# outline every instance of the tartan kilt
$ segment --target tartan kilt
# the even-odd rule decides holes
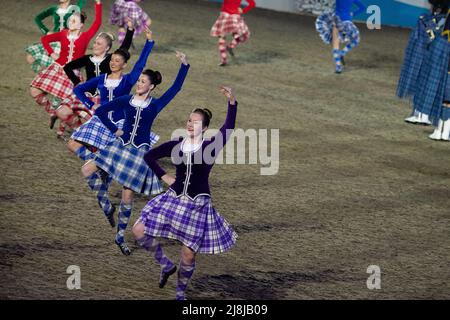
[[[88,108],[78,99],[76,95],[72,93],[69,97],[67,97],[61,101],[60,106],[65,106],[71,109],[75,112],[79,110],[86,109]],[[96,105],[100,105],[100,94],[96,94],[98,95],[90,96],[90,100],[96,104]]]
[[[71,139],[75,140],[82,143],[86,145],[92,146],[98,149],[103,149],[109,144],[113,142],[117,138],[103,123],[99,118],[94,115],[90,120],[80,126],[77,131],[72,134]],[[152,131],[150,133],[150,145],[152,146],[157,143],[160,137]],[[122,129],[124,122],[124,118],[115,123],[118,128]]]
[[[353,42],[360,43],[360,35],[359,30],[353,22],[349,21],[343,21],[337,16],[333,12],[327,11],[317,17],[315,24],[316,30],[319,34],[320,37],[325,44],[331,44],[333,28],[334,24],[338,30],[339,37],[341,41],[346,43]]]
[[[31,65],[32,70],[38,74],[42,69],[49,67],[53,62],[53,60],[48,54],[41,43],[36,43],[29,46],[24,51],[29,54],[33,57],[35,61]],[[61,49],[59,42],[55,42],[50,44],[53,49],[55,53],[59,54]]]
[[[447,82],[448,70],[450,55],[450,42],[445,38],[439,35],[431,44],[428,52],[424,60],[423,66],[420,70],[416,93],[413,100],[414,109],[429,116],[434,125],[436,125],[440,117],[441,110],[444,99]]]
[[[145,161],[143,156],[151,149],[147,145],[137,148],[130,144],[124,146],[121,139],[117,138],[114,141],[96,153],[95,162],[97,166],[105,171],[115,180],[120,184],[138,193],[142,193],[146,195],[154,194],[158,194],[162,192],[161,184],[158,178],[149,167]]]
[[[419,20],[415,29],[411,31],[407,47],[405,51],[404,59],[397,87],[397,91],[396,93],[399,98],[405,98],[414,95],[417,90],[417,84],[420,70],[427,52],[428,36],[425,30],[425,27],[421,20]]]
[[[176,194],[171,188],[163,194],[157,196],[148,202],[142,211],[138,222],[144,224],[145,234],[154,237],[159,237],[178,240],[195,252],[209,254],[216,254],[224,252],[230,249],[236,243],[237,235],[230,224],[215,210],[209,196],[202,195],[198,196],[193,200],[184,196],[176,198]]]
[[[73,84],[67,76],[62,66],[55,62],[48,67],[40,72],[32,81],[30,85],[31,86],[41,90],[61,99],[68,97],[73,94]]]
[[[120,27],[127,27],[126,18],[130,18],[133,22],[135,30],[134,35],[138,35],[142,33],[145,29],[146,24],[149,17],[148,15],[139,5],[132,1],[127,2],[123,0],[117,0],[113,5],[111,9],[109,20],[112,25],[116,25]]]
[[[101,150],[105,148],[109,144],[113,142],[117,138],[102,122],[98,117],[94,115],[91,119],[82,125],[72,134],[71,138],[86,145],[94,147]],[[124,121],[125,120],[121,120],[115,123],[119,129],[122,129]]]
[[[243,42],[248,39],[250,35],[250,32],[248,27],[241,15],[237,14],[230,14],[225,12],[221,12],[218,18],[214,24],[211,29],[210,36],[217,37],[224,36],[228,34],[238,34]]]

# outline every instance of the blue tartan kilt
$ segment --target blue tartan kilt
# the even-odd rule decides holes
[[[94,115],[91,119],[82,125],[72,134],[71,138],[82,143],[86,145],[92,146],[98,149],[102,149],[115,140],[116,140],[116,136],[106,127],[98,117]],[[150,145],[153,146],[159,140],[159,136],[155,132],[150,132]],[[120,120],[115,123],[119,129],[122,129],[124,120]]]
[[[150,200],[141,212],[141,217],[137,220],[145,226],[144,230],[145,234],[154,237],[159,237],[178,240],[196,253],[215,254],[227,251],[234,245],[238,236],[235,232],[232,227],[213,207],[210,197],[205,195],[200,195],[193,199],[182,196],[177,197],[175,192],[171,188],[168,191]]]
[[[432,42],[419,74],[419,79],[416,93],[413,100],[414,109],[427,115],[429,115],[431,121],[436,125],[440,117],[441,110],[447,84],[448,69],[450,54],[450,42],[445,38],[440,36]]]
[[[86,145],[92,146],[96,148],[101,149],[105,148],[108,144],[114,141],[116,137],[102,122],[98,117],[94,115],[91,119],[82,125],[72,134],[71,138],[82,143]],[[119,120],[116,124],[119,129],[122,129],[124,120]]]
[[[345,43],[353,42],[357,44],[360,42],[360,34],[358,29],[354,23],[350,21],[343,21],[337,16],[332,12],[328,11],[318,16],[315,23],[316,29],[324,43],[330,44],[332,40],[332,32],[334,24],[338,30],[340,40]]]
[[[417,89],[417,84],[420,70],[427,52],[428,36],[425,31],[424,24],[419,20],[415,29],[411,31],[410,37],[408,43],[405,53],[397,88],[397,96],[401,98],[413,97]]]
[[[97,166],[105,171],[115,180],[120,184],[138,193],[142,193],[147,195],[154,194],[158,194],[162,192],[161,184],[158,178],[149,167],[145,161],[144,156],[151,148],[145,145],[137,148],[131,144],[124,145],[120,138],[116,138],[115,140],[96,153],[95,162]]]

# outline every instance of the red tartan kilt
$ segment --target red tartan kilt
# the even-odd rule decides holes
[[[243,38],[248,38],[250,34],[249,29],[241,15],[237,14],[230,14],[222,11],[220,15],[212,27],[210,35],[214,37],[224,36],[227,34],[237,34]]]
[[[64,123],[72,128],[78,128],[82,124],[83,124],[92,118],[93,112],[87,109],[85,105],[73,94],[70,96],[64,99],[61,103],[59,108],[70,108],[73,113]],[[96,104],[100,104],[100,94],[91,98],[92,101]]]
[[[35,77],[31,83],[31,86],[41,90],[61,99],[63,99],[71,95],[73,91],[73,84],[67,76],[62,66],[55,62],[47,68],[43,70]]]

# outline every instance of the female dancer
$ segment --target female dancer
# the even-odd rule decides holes
[[[71,15],[68,22],[68,29],[55,33],[43,36],[41,40],[45,49],[54,61],[49,67],[43,70],[35,77],[31,83],[30,94],[39,106],[40,104],[51,117],[51,128],[56,120],[55,112],[46,94],[50,94],[60,99],[64,99],[72,94],[73,86],[63,69],[65,64],[84,55],[90,41],[98,30],[101,24],[102,10],[101,0],[96,0],[95,11],[95,20],[89,29],[85,32],[80,32],[84,25],[85,16],[77,13]],[[56,54],[50,45],[53,41],[61,43],[61,51],[60,55]]]
[[[151,24],[151,19],[138,4],[142,0],[116,0],[113,5],[111,10],[110,17],[110,23],[119,27],[118,34],[118,38],[119,42],[123,42],[125,35],[125,28],[128,18],[132,20],[136,30],[135,35],[138,35],[147,28],[149,28]]]
[[[335,64],[335,72],[340,74],[343,70],[344,60],[345,56],[360,43],[360,36],[358,28],[352,22],[353,17],[365,11],[366,8],[362,2],[358,0],[336,0],[336,7],[335,12],[326,12],[319,16],[316,21],[316,29],[323,41],[327,44],[332,43],[333,48],[332,53]],[[354,4],[358,6],[358,10],[352,12],[351,9]],[[343,50],[340,50],[340,43],[342,42],[346,44]]]
[[[129,255],[131,252],[124,240],[124,234],[131,214],[133,199],[133,192],[142,193],[147,195],[160,193],[162,189],[158,179],[145,163],[143,157],[150,148],[150,141],[149,134],[154,120],[158,114],[176,95],[181,89],[189,68],[186,57],[183,53],[177,52],[177,56],[182,63],[175,81],[171,87],[159,98],[154,98],[150,96],[155,87],[161,83],[162,78],[159,72],[147,69],[140,75],[136,88],[135,95],[122,96],[101,106],[96,110],[96,114],[107,128],[119,138],[96,153],[95,161],[90,161],[83,166],[82,172],[87,181],[93,178],[99,168],[106,172],[123,187],[122,196],[119,212],[119,219],[115,241],[124,255]],[[125,119],[122,130],[107,116],[111,112],[124,112]]]
[[[175,272],[177,268],[164,253],[162,248],[155,237],[176,239],[182,243],[181,258],[179,266],[176,294],[176,300],[185,300],[185,291],[195,269],[195,257],[197,253],[203,253],[216,254],[229,250],[235,243],[237,235],[229,224],[212,206],[208,181],[209,175],[216,157],[225,144],[235,124],[237,109],[237,103],[231,89],[223,86],[221,91],[228,99],[228,110],[226,120],[218,134],[212,140],[204,140],[203,135],[208,128],[212,113],[207,109],[196,109],[192,111],[186,125],[187,137],[167,142],[148,152],[144,158],[147,163],[157,176],[170,186],[167,192],[156,197],[148,202],[142,211],[141,216],[133,227],[133,233],[139,245],[152,253],[161,267],[159,284],[160,288],[164,287],[169,276]],[[176,177],[169,175],[158,165],[157,160],[164,157],[171,157],[176,166]]]
[[[446,15],[448,4],[448,0],[429,0],[432,9],[430,13],[422,15],[419,19],[416,28],[412,30],[407,47],[405,52],[405,56],[397,88],[397,96],[400,98],[406,98],[408,97],[412,99],[418,90],[419,74],[422,67],[425,63],[425,58],[429,52],[430,44],[438,38],[439,34],[442,30]],[[424,125],[430,125],[429,115],[419,112],[413,108],[412,114],[405,119],[405,122]]]
[[[110,66],[111,72],[108,74],[103,74],[75,87],[74,92],[77,96],[89,109],[98,107],[88,97],[91,91],[99,90],[100,100],[102,105],[116,98],[129,94],[132,88],[137,81],[144,68],[148,58],[154,45],[151,31],[147,28],[146,33],[147,40],[140,56],[130,73],[124,75],[123,71],[130,56],[128,52],[121,49],[116,50],[111,57]],[[73,133],[68,145],[69,150],[76,154],[79,158],[85,161],[95,158],[91,148],[99,150],[103,149],[112,142],[116,140],[116,136],[108,130],[97,115],[97,110],[96,113],[89,121],[82,125]],[[113,215],[115,208],[110,201],[107,194],[112,178],[102,170],[97,173],[92,173],[87,181],[90,188],[95,192],[99,204],[111,226],[115,226]],[[121,129],[124,122],[124,114],[122,110],[111,111],[108,115],[109,120]],[[148,130],[150,145],[153,145],[160,138],[155,134]]]
[[[64,70],[69,78],[76,87],[81,81],[74,71],[85,68],[86,72],[86,81],[106,73],[111,73],[110,64],[112,54],[108,52],[111,48],[115,37],[109,33],[101,32],[96,38],[93,45],[93,54],[86,55],[65,65]],[[86,121],[90,119],[90,113],[84,110],[84,105],[73,93],[71,96],[63,100],[55,113],[61,121],[61,124],[57,134],[61,136],[64,132],[64,124],[72,128],[76,128]],[[128,51],[130,47],[134,31],[130,20],[128,22],[128,27],[126,36],[124,41],[120,47],[123,50]],[[95,104],[100,104],[100,98],[96,89],[94,89],[88,93]],[[83,115],[89,116],[83,118],[86,120],[82,123]]]
[[[240,7],[242,0],[224,0],[220,15],[214,24],[209,35],[219,38],[218,45],[220,60],[219,66],[227,66],[227,50],[231,56],[235,56],[233,50],[238,44],[246,42],[249,39],[250,33],[249,29],[241,15],[249,12],[253,8],[255,7],[255,0],[247,0],[248,5],[243,9]],[[231,34],[233,39],[227,46],[225,38],[227,34]]]
[[[59,0],[59,5],[54,5],[44,10],[37,15],[34,20],[42,33],[44,35],[60,31],[67,27],[67,22],[69,18],[73,13],[81,11],[85,5],[87,0],[78,0],[77,5],[71,5],[71,0]],[[24,50],[27,54],[26,59],[31,66],[32,70],[37,73],[43,68],[47,68],[54,60],[49,56],[40,42],[29,46]],[[51,30],[42,22],[49,16],[53,16],[53,29]],[[54,43],[52,46],[55,52],[59,54],[60,50],[59,43]]]

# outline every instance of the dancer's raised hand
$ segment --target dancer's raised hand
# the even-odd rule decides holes
[[[176,51],[176,55],[177,57],[184,65],[188,65],[186,54],[183,53],[179,51]]]
[[[233,91],[231,87],[221,86],[220,88],[220,92],[227,97],[231,104],[234,104],[235,102],[235,97]]]

